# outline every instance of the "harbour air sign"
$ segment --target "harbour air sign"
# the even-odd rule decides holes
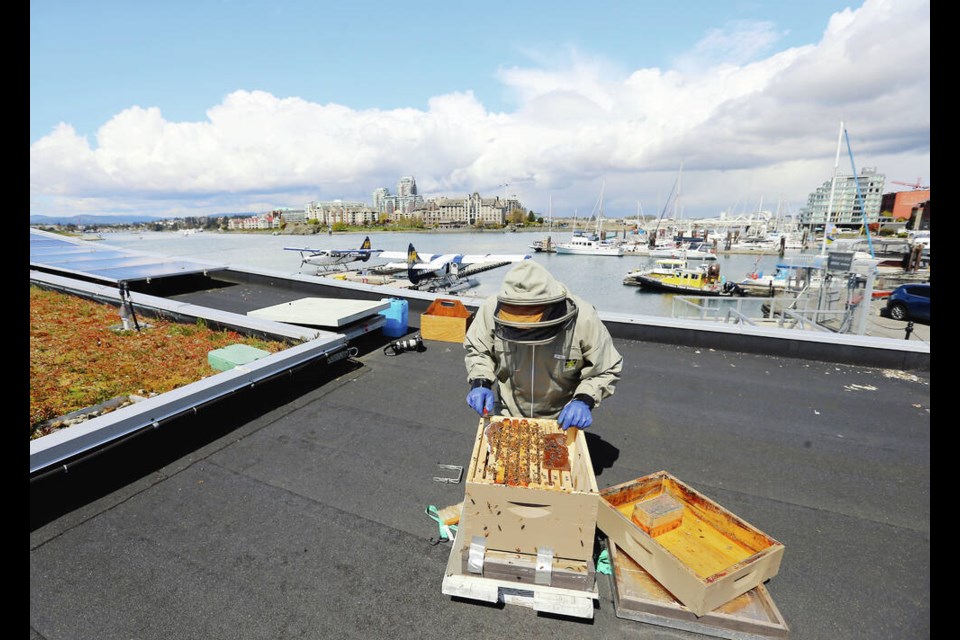
[[[847,272],[851,270],[853,260],[854,252],[829,252],[827,266],[828,271],[842,271]]]

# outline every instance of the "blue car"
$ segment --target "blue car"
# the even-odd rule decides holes
[[[930,283],[921,284],[902,284],[892,292],[887,300],[886,311],[890,318],[897,320],[921,320],[929,322],[930,318]]]

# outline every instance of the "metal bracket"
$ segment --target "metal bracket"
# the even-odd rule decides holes
[[[458,484],[461,482],[463,474],[463,467],[459,466],[443,464],[437,464],[438,468],[451,470],[457,473],[456,477],[440,477],[436,476],[432,479],[438,482]]]
[[[485,550],[485,544],[486,540],[483,536],[477,535],[472,537],[468,553],[468,557],[467,568],[469,573],[478,574],[482,575],[483,569]]]
[[[552,567],[554,555],[552,548],[537,548],[537,560],[535,574],[535,583],[539,585],[550,585],[552,576]]]

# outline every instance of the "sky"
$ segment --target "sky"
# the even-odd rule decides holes
[[[393,194],[401,177],[413,176],[423,197],[513,196],[538,215],[564,217],[602,214],[606,218],[670,215],[697,218],[748,216],[761,209],[784,217],[798,214],[812,191],[832,177],[873,169],[886,176],[885,192],[930,186],[930,0],[678,0],[594,0],[590,2],[420,0],[414,3],[359,0],[336,3],[313,0],[170,0],[157,4],[116,0],[30,0],[30,215],[136,215],[172,217],[264,212],[278,208],[300,209],[313,200],[372,201],[373,190],[384,186]]]

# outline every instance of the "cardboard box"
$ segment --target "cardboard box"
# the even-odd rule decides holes
[[[597,526],[606,536],[697,616],[702,616],[759,585],[778,573],[784,549],[783,545],[664,471],[601,490]],[[684,507],[680,526],[655,536],[648,534],[631,519],[636,504],[665,493]]]
[[[439,298],[433,301],[421,316],[420,331],[422,339],[462,343],[467,329],[472,321],[473,315],[459,300]]]
[[[581,430],[569,448],[564,443],[564,435],[555,420],[528,420],[545,434],[556,436],[567,457],[565,470],[545,468],[543,455],[531,450],[519,453],[526,462],[532,481],[513,485],[498,467],[501,451],[507,456],[507,447],[493,436],[488,440],[485,420],[481,418],[466,478],[465,496],[457,535],[469,545],[475,536],[482,536],[485,550],[521,554],[536,558],[539,551],[549,550],[553,558],[587,563],[592,561],[596,531],[599,496],[596,481],[585,438]],[[489,424],[495,424],[503,420],[502,416],[489,417]]]

